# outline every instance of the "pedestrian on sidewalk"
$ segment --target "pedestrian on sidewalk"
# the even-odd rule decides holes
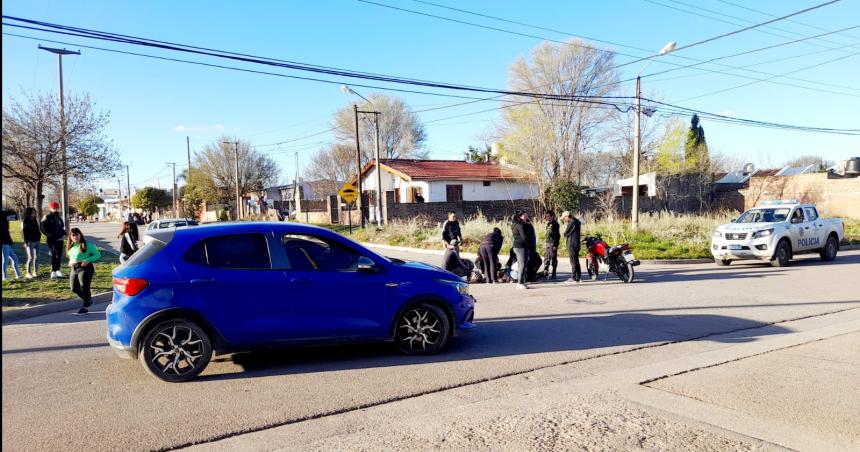
[[[580,282],[581,278],[581,269],[578,255],[580,251],[581,241],[581,222],[567,210],[562,215],[562,221],[566,223],[566,227],[564,233],[572,271],[571,277],[566,282]]]
[[[513,248],[519,268],[517,289],[528,289],[527,282],[528,265],[531,254],[535,253],[536,245],[536,235],[528,214],[524,212],[517,211],[513,219],[512,232]]]
[[[123,222],[120,234],[118,236],[121,242],[120,245],[120,254],[119,258],[121,264],[127,260],[138,250],[136,242],[131,233],[131,224],[128,222]]]
[[[24,242],[24,246],[27,256],[25,275],[26,278],[34,278],[38,277],[38,250],[42,235],[40,229],[36,210],[32,207],[28,207],[25,211],[24,217],[22,221],[22,234]]]
[[[545,213],[546,227],[546,236],[544,266],[543,271],[547,276],[548,279],[555,279],[558,262],[557,257],[558,248],[560,243],[560,227],[555,215],[554,211],[550,210]],[[551,273],[548,271],[552,267]]]
[[[7,281],[7,266],[11,264],[14,271],[14,277],[16,280],[21,278],[21,275],[17,255],[12,247],[13,243],[10,232],[10,225],[7,216],[7,212],[3,211],[0,215],[0,237],[2,237],[2,280]]]
[[[97,246],[93,244],[88,246],[85,238],[79,228],[72,228],[69,240],[67,246],[67,252],[71,269],[70,278],[70,287],[73,292],[82,299],[83,305],[76,314],[83,315],[88,313],[88,309],[92,304],[91,283],[95,270],[94,266],[101,256]]]
[[[46,237],[46,242],[48,246],[51,257],[51,270],[50,279],[62,278],[63,274],[60,270],[63,253],[63,243],[65,235],[65,224],[63,218],[59,212],[60,204],[52,200],[49,204],[51,212],[46,215],[40,225],[41,231]]]
[[[456,212],[452,211],[448,211],[448,219],[443,223],[442,230],[442,239],[446,248],[449,246],[452,240],[458,240],[458,243],[462,243],[463,240],[460,226]]]
[[[500,229],[495,227],[491,233],[484,237],[479,246],[479,258],[481,262],[481,270],[485,277],[487,283],[491,284],[496,282],[496,278],[499,267],[499,259],[498,255],[503,243],[503,237]]]

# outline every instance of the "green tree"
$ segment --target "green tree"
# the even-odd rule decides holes
[[[655,158],[653,163],[655,172],[662,176],[677,174],[681,172],[684,168],[684,155],[683,150],[685,135],[685,125],[679,120],[675,120],[667,123],[656,148]]]
[[[104,203],[103,199],[99,197],[94,195],[90,195],[80,200],[77,205],[77,211],[88,217],[94,215],[98,212],[98,204]]]
[[[566,211],[578,211],[582,193],[581,187],[572,180],[567,180],[559,179],[552,183],[548,189],[545,204],[550,208],[559,212]]]
[[[131,203],[132,207],[146,210],[152,212],[160,208],[168,207],[172,203],[168,198],[166,190],[164,190],[152,187],[144,187],[142,190],[138,190],[131,199]]]
[[[465,155],[465,160],[473,163],[480,162],[487,162],[491,161],[492,157],[492,149],[490,145],[485,145],[485,149],[481,150],[477,147],[470,145]]]
[[[710,164],[708,147],[705,138],[704,130],[698,117],[695,113],[691,119],[690,128],[687,133],[687,137],[685,147],[685,166],[688,171],[701,172],[706,172],[709,168]]]
[[[194,185],[189,183],[183,187],[183,193],[182,197],[184,205],[185,217],[199,219],[203,204],[203,197],[198,188]]]

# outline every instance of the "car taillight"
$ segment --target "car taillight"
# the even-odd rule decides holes
[[[128,296],[135,296],[145,289],[148,285],[148,281],[141,278],[113,278],[112,282],[115,288],[121,293]]]

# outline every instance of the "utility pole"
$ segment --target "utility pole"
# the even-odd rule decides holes
[[[131,210],[131,196],[132,196],[130,188],[130,186],[129,165],[126,165],[127,185],[127,195],[129,202],[129,210]]]
[[[230,142],[225,140],[224,144],[234,144],[235,162],[235,168],[236,190],[236,211],[237,219],[242,219],[242,211],[240,190],[239,179],[239,158],[238,149],[239,141],[234,141]]]
[[[118,203],[118,216],[120,219],[120,223],[121,223],[126,220],[122,218],[122,211],[123,213],[122,204],[121,183],[121,179],[117,177],[118,189],[117,195]]]
[[[70,226],[69,222],[68,177],[68,161],[66,145],[66,133],[64,107],[64,91],[62,61],[63,55],[80,55],[79,51],[71,51],[64,49],[50,48],[39,45],[38,48],[58,55],[59,67],[59,81],[60,113],[60,139],[62,162],[62,179],[61,183],[63,219],[64,220],[66,236],[69,237]]]
[[[634,230],[638,229],[639,215],[638,207],[639,203],[639,176],[641,135],[641,103],[640,76],[636,77],[636,96],[635,119],[635,133],[634,144],[633,167],[633,185],[632,198],[631,225]]]
[[[187,162],[188,164],[187,169],[186,180],[186,184],[190,183],[191,173],[191,167],[190,146],[190,137],[186,135],[187,153]]]
[[[173,184],[172,188],[173,200],[173,214],[174,218],[178,218],[177,203],[177,194],[176,173],[175,169],[177,164],[174,162],[165,162],[169,165],[172,165],[173,177]]]
[[[375,116],[376,132],[376,154],[375,152],[376,160],[377,186],[377,211],[376,215],[377,219],[377,227],[378,229],[382,227],[382,198],[381,175],[380,145],[379,132],[379,118],[380,112],[374,112]]]
[[[359,130],[358,105],[354,103],[355,121],[356,147],[357,179],[357,187],[359,195],[356,201],[360,217],[360,224],[363,229],[365,226],[365,221],[362,208],[362,193],[361,170],[361,156],[360,145]]]

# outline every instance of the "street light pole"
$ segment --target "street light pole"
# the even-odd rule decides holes
[[[635,132],[633,156],[633,176],[631,216],[631,226],[635,231],[638,227],[639,219],[639,179],[641,144],[641,73],[659,56],[664,55],[672,51],[676,48],[676,42],[672,41],[664,46],[659,53],[653,56],[648,62],[639,72],[636,79],[636,96],[635,119]]]
[[[176,166],[176,162],[165,162],[169,165],[172,165],[173,175],[173,186],[172,190],[173,198],[173,214],[174,218],[178,218],[177,203],[177,195],[176,174],[175,170]]]
[[[80,55],[80,51],[71,51],[64,49],[50,48],[39,45],[38,48],[58,55],[59,71],[60,123],[60,141],[62,161],[62,179],[61,181],[63,217],[67,238],[70,231],[68,197],[68,164],[66,144],[66,134],[64,108],[64,91],[62,61],[63,55]]]
[[[241,219],[242,215],[241,198],[240,194],[239,177],[239,161],[238,148],[239,142],[235,141],[231,142],[225,141],[224,144],[234,144],[235,162],[235,168],[236,190],[236,211],[237,219]]]
[[[382,223],[382,198],[381,175],[380,147],[379,132],[379,115],[382,113],[377,110],[371,111],[362,111],[358,110],[358,106],[354,105],[356,120],[356,131],[357,153],[358,151],[359,134],[358,129],[358,113],[371,114],[375,114],[376,136],[375,164],[377,176],[377,182],[375,214],[377,221],[377,227],[381,229]],[[342,85],[340,90],[346,94],[354,94],[367,102],[376,109],[375,105],[369,100],[346,85]],[[360,175],[360,153],[359,156],[359,194],[361,194]],[[362,228],[364,225],[364,220],[362,215]]]
[[[360,145],[359,130],[358,105],[354,103],[355,121],[356,151],[357,175],[357,186],[359,195],[356,201],[360,217],[360,224],[363,229],[365,226],[365,221],[362,208],[362,193],[361,170],[361,158]]]

